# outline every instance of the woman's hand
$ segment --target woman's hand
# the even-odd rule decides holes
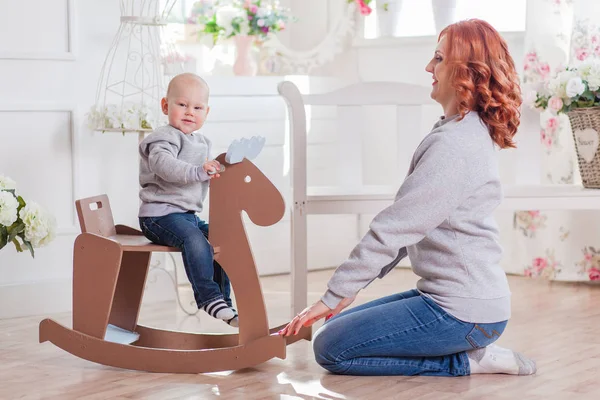
[[[354,301],[354,298],[344,298],[333,311],[321,301],[319,301],[304,310],[299,314],[284,328],[279,333],[281,336],[289,336],[298,334],[298,333],[303,326],[307,327],[312,325],[319,320],[325,317],[328,319],[335,315],[339,314],[340,312]]]
[[[220,177],[220,174],[218,173],[221,169],[221,164],[216,160],[211,160],[203,164],[203,168],[206,173],[209,174],[210,178],[216,178]]]

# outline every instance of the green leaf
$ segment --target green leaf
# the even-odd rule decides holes
[[[16,239],[18,238],[14,238],[12,241],[16,248],[18,252],[23,252],[23,250],[18,240]]]
[[[26,248],[30,251],[32,258],[35,258],[34,250],[33,247],[29,241],[25,240],[23,240],[23,243]]]
[[[17,199],[19,205],[18,207],[18,211],[19,211],[24,207],[26,206],[26,202],[24,200],[21,196],[18,196]]]
[[[3,226],[0,225],[0,249],[4,248],[8,242],[8,235],[7,228]]]
[[[7,229],[8,235],[8,241],[11,241],[21,233],[24,232],[25,228],[25,224],[19,219],[9,227]]]

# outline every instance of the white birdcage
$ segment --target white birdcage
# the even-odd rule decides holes
[[[175,49],[173,44],[163,42],[163,28],[167,23],[167,19],[177,0],[120,0],[121,10],[120,25],[105,59],[98,84],[95,103],[88,115],[88,122],[91,129],[99,131],[130,132],[137,132],[141,134],[152,130],[164,122],[159,100],[165,95],[166,82],[174,75],[183,71],[183,65],[163,64],[161,60],[174,59]]]

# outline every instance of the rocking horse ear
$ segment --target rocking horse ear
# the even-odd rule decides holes
[[[257,157],[258,155],[262,150],[266,141],[265,137],[261,137],[253,136],[248,142],[247,152],[245,157],[250,160],[251,160]]]
[[[242,138],[241,140],[235,140],[230,144],[225,157],[225,161],[230,164],[240,163],[245,158],[250,160],[256,158],[263,148],[266,141],[264,137],[253,136],[251,139]]]
[[[229,164],[233,164],[241,162],[243,160],[245,151],[244,152],[244,147],[239,140],[235,139],[230,145],[228,149],[225,157],[225,161]]]

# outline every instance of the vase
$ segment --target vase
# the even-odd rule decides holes
[[[377,17],[377,21],[380,37],[393,36],[398,25],[399,18],[402,5],[402,0],[393,0],[381,1],[381,0],[376,3]]]
[[[456,22],[456,0],[432,0],[432,7],[435,26],[436,32],[437,35],[447,26],[455,22]]]
[[[240,76],[252,76],[256,75],[257,69],[257,65],[252,53],[254,38],[253,36],[240,35],[234,37],[234,41],[236,49],[236,58],[233,67],[234,74]]]

